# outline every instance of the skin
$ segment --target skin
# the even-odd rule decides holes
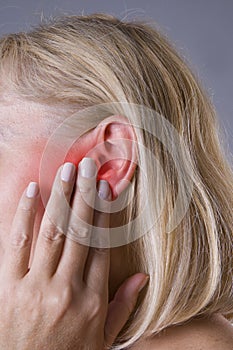
[[[62,234],[57,234],[56,222],[66,220],[65,214],[61,216],[59,212],[65,212],[62,208],[64,200],[58,186],[59,173],[62,167],[55,163],[51,165],[46,189],[48,193],[47,212],[51,207],[56,214],[54,220],[50,222],[40,197],[32,200],[25,197],[25,188],[31,180],[38,182],[40,161],[48,137],[44,137],[48,131],[48,127],[37,108],[32,112],[25,104],[12,101],[1,106],[2,135],[1,144],[1,199],[0,209],[1,215],[0,224],[1,240],[0,299],[1,317],[0,348],[35,349],[47,348],[52,349],[67,349],[67,343],[70,349],[85,348],[102,350],[106,344],[111,344],[128,318],[136,302],[139,291],[147,281],[146,274],[139,273],[126,279],[126,273],[118,274],[116,279],[109,280],[110,260],[110,249],[96,250],[67,238]],[[110,217],[93,211],[81,198],[77,183],[74,180],[72,184],[63,184],[66,199],[82,219],[90,224],[94,221],[105,227],[109,227]],[[74,163],[77,167],[86,152],[85,146],[89,140],[81,141]],[[88,191],[94,194],[99,184],[96,177],[92,186],[85,184]],[[110,187],[110,196],[108,200],[112,200],[114,193]],[[72,216],[68,226],[72,226]],[[72,204],[70,198],[73,190]],[[111,285],[111,294],[108,290]],[[118,254],[116,266],[119,260]]]
[[[9,248],[9,238],[18,204],[23,192],[30,181],[39,181],[39,171],[40,161],[47,141],[52,132],[64,119],[63,114],[43,106],[14,99],[9,94],[1,104],[0,111],[0,120],[2,133],[0,142],[1,146],[0,189],[1,193],[0,214],[0,259],[1,266],[8,266],[4,271],[10,271],[8,258],[13,255]],[[186,325],[174,327],[163,332],[149,340],[144,340],[132,347],[133,350],[142,349],[193,349],[219,349],[219,343],[222,349],[229,350],[232,343],[232,326],[219,314],[204,320],[192,320]],[[102,286],[107,283],[109,291],[109,301],[113,298],[118,288],[129,275],[126,267],[124,251],[125,247],[111,249],[110,253],[109,279],[105,278]],[[104,135],[103,130],[99,128],[98,132],[84,136],[67,157],[66,161],[71,161],[77,166],[84,155],[89,152],[89,156],[93,157],[98,164],[98,154],[91,153],[92,146],[103,140]],[[44,204],[38,196],[37,206],[29,266],[35,262],[34,258],[44,211]],[[48,198],[53,184],[53,180],[61,164],[55,164],[51,166],[46,187]],[[116,181],[126,176],[129,181],[135,169],[126,164],[123,173],[114,171]],[[111,216],[107,219],[110,227],[122,225],[123,221],[123,216],[111,214]],[[105,180],[109,181],[113,199],[117,194],[116,190],[117,184],[110,181],[114,174],[109,173],[109,177],[105,176]],[[118,333],[129,315],[120,316],[118,328],[113,332]],[[135,285],[132,281],[132,292],[131,299],[136,300],[135,294],[137,281],[135,279]],[[4,275],[4,282],[9,288],[12,282]],[[108,120],[108,124],[114,133],[114,120]],[[87,297],[88,293],[82,292],[83,300],[92,299]],[[48,288],[48,293],[53,293],[53,286],[51,283]],[[26,284],[19,288],[21,298]],[[38,274],[40,262],[34,272],[38,280]],[[103,315],[105,310],[102,310],[102,323],[98,319],[104,329]],[[59,343],[55,335],[54,348]],[[123,134],[129,135],[129,130],[122,130]],[[29,344],[27,348],[30,348],[36,344]],[[19,329],[21,333],[26,330]],[[80,330],[81,335],[85,330]],[[8,322],[12,324],[10,317]],[[14,339],[12,333],[10,338]],[[66,324],[61,323],[61,327]],[[90,338],[90,343],[94,340]],[[111,325],[111,316],[109,323]],[[133,304],[131,301],[131,309]],[[15,299],[13,294],[12,299]]]
[[[28,103],[17,99],[17,97],[7,94],[1,104],[0,112],[1,130],[5,130],[0,141],[1,147],[1,155],[0,184],[1,195],[0,212],[5,214],[0,217],[0,251],[1,253],[0,260],[3,255],[5,248],[5,236],[4,232],[9,232],[19,199],[24,189],[30,181],[35,181],[39,182],[40,161],[47,142],[54,129],[60,125],[64,120],[64,114],[35,103]],[[119,247],[111,249],[111,253],[110,294],[111,299],[119,286],[129,275],[128,271],[123,267],[125,259],[124,248]],[[70,151],[65,160],[66,161],[71,161],[77,166],[82,158],[89,152],[89,156],[96,160],[98,166],[97,156],[94,152],[90,152],[95,143],[101,142],[101,140],[104,136],[99,133],[93,134],[81,138]],[[54,177],[61,163],[55,161],[50,166],[49,172],[43,189],[48,199],[52,186]],[[34,237],[32,247],[32,252],[34,250],[41,221],[43,216],[46,203],[39,199],[38,208],[35,222]],[[121,218],[117,215],[112,214],[110,220],[110,226],[121,225]],[[117,183],[111,183],[111,174],[107,176],[100,177],[110,182],[113,200],[116,196],[115,188]],[[54,158],[60,158],[56,154],[56,148],[54,151]],[[133,168],[131,172],[130,177],[133,173]],[[8,208],[7,213],[4,208]],[[115,172],[113,177],[116,178]]]
[[[104,199],[111,201],[111,191],[104,197],[96,196],[95,186],[96,176],[85,177],[79,172],[76,180],[75,173],[75,167],[71,162],[64,165],[72,166],[72,175],[62,181],[63,167],[59,168],[41,224],[32,263],[28,269],[34,220],[38,201],[38,188],[32,193],[25,190],[19,202],[5,249],[6,253],[0,269],[0,278],[1,282],[0,295],[1,318],[0,347],[4,349],[72,349],[81,349],[106,350],[112,343],[129,316],[136,302],[138,293],[145,284],[145,274],[137,274],[128,279],[118,290],[113,300],[108,306],[108,281],[110,257],[109,249],[92,249],[66,237],[63,233],[65,228],[77,234],[76,227],[85,228],[85,224],[77,218],[81,217],[85,222],[96,226],[109,227],[109,214],[101,213],[94,213],[93,208],[86,205],[80,190],[85,191],[85,198],[92,201]],[[73,203],[73,211],[70,216],[64,206],[66,199],[69,204],[74,187],[75,191]],[[53,213],[51,221],[47,213]],[[94,160],[89,159],[95,164]]]
[[[131,348],[134,350],[139,350],[143,349],[150,350],[189,350],[232,350],[233,338],[233,326],[220,314],[215,314],[208,317],[197,318],[190,320],[184,324],[179,326],[170,327],[162,331],[156,336],[138,343]]]

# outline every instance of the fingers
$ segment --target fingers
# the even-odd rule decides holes
[[[118,334],[123,327],[127,321],[136,304],[139,293],[145,286],[149,280],[149,276],[142,273],[139,273],[127,279],[120,287],[116,293],[114,299],[110,302],[107,315],[105,326],[105,338],[106,350],[112,345]]]
[[[50,197],[46,207],[44,215],[41,224],[36,246],[33,259],[31,266],[30,273],[35,275],[38,279],[39,275],[50,278],[56,270],[62,251],[69,217],[70,207],[69,203],[72,193],[75,180],[75,166],[71,163],[66,163],[58,169],[52,189]]]
[[[15,278],[22,278],[28,271],[30,253],[33,233],[33,229],[34,223],[38,202],[39,196],[38,197],[39,189],[38,184],[34,182],[31,182],[23,193],[19,202],[12,225],[10,235],[10,239],[7,247],[6,260],[6,264],[5,271],[8,276]]]
[[[99,211],[96,210],[94,214],[94,222],[92,234],[92,244],[94,247],[90,249],[86,266],[85,273],[85,282],[87,286],[94,290],[100,295],[106,295],[108,292],[108,286],[109,270],[110,260],[109,237],[109,230],[110,216],[109,212]],[[103,200],[108,201],[110,206],[110,201],[112,197],[110,187],[107,181],[101,179],[98,184],[98,198],[95,200],[99,202],[99,207],[103,203],[101,209],[104,210],[104,202],[102,203]],[[98,232],[97,228],[105,228],[103,237],[103,241],[101,241],[100,236],[100,232]]]
[[[83,280],[83,274],[87,256],[88,255],[93,219],[94,208],[96,192],[96,182],[97,168],[94,160],[90,158],[84,158],[79,164],[78,174],[74,198],[67,232],[67,236],[59,265],[57,270],[57,274],[64,276],[69,279]]]

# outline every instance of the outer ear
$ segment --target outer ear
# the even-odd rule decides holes
[[[112,192],[113,200],[126,188],[134,174],[137,163],[136,133],[126,117],[116,115],[118,116],[111,116],[104,119],[94,130],[94,137],[96,141],[94,148],[90,150],[86,156],[92,157],[96,162],[99,170],[97,178],[98,180],[103,179],[109,182]]]
[[[66,161],[71,161],[77,165],[83,157],[92,157],[96,162],[98,170],[97,180],[103,179],[109,182],[112,192],[112,199],[115,199],[127,186],[133,176],[137,163],[136,133],[126,117],[117,115],[113,115],[104,119],[104,120],[93,129],[89,131],[78,139],[69,151],[65,160]]]

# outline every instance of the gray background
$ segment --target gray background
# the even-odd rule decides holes
[[[29,29],[31,24],[39,23],[42,12],[45,16],[57,15],[64,12],[68,14],[88,14],[94,12],[106,12],[121,18],[131,19],[136,16],[142,19],[156,21],[162,31],[166,33],[175,43],[178,49],[189,61],[193,69],[201,79],[216,107],[221,125],[221,140],[231,163],[233,154],[233,98],[232,94],[233,88],[233,42],[232,38],[233,30],[233,0],[146,0],[142,1],[136,0],[101,1],[57,0],[50,1],[40,0],[36,1],[24,0],[19,1],[13,0],[0,0],[0,35],[10,32],[15,32]]]

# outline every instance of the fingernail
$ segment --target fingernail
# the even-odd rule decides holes
[[[73,163],[68,162],[64,164],[62,168],[61,175],[61,180],[65,182],[71,182],[74,176],[75,172],[75,167]]]
[[[37,183],[35,182],[30,182],[27,188],[26,195],[28,198],[32,198],[36,197],[39,191],[39,187]]]
[[[103,199],[107,199],[110,194],[110,188],[109,183],[105,180],[99,180],[98,185],[98,192],[99,196]]]
[[[97,167],[94,160],[91,158],[84,157],[80,163],[79,164],[79,169],[82,177],[90,178],[96,175],[97,171]]]
[[[141,291],[147,284],[149,280],[149,275],[147,275],[142,281],[139,286],[138,293],[141,292]]]

